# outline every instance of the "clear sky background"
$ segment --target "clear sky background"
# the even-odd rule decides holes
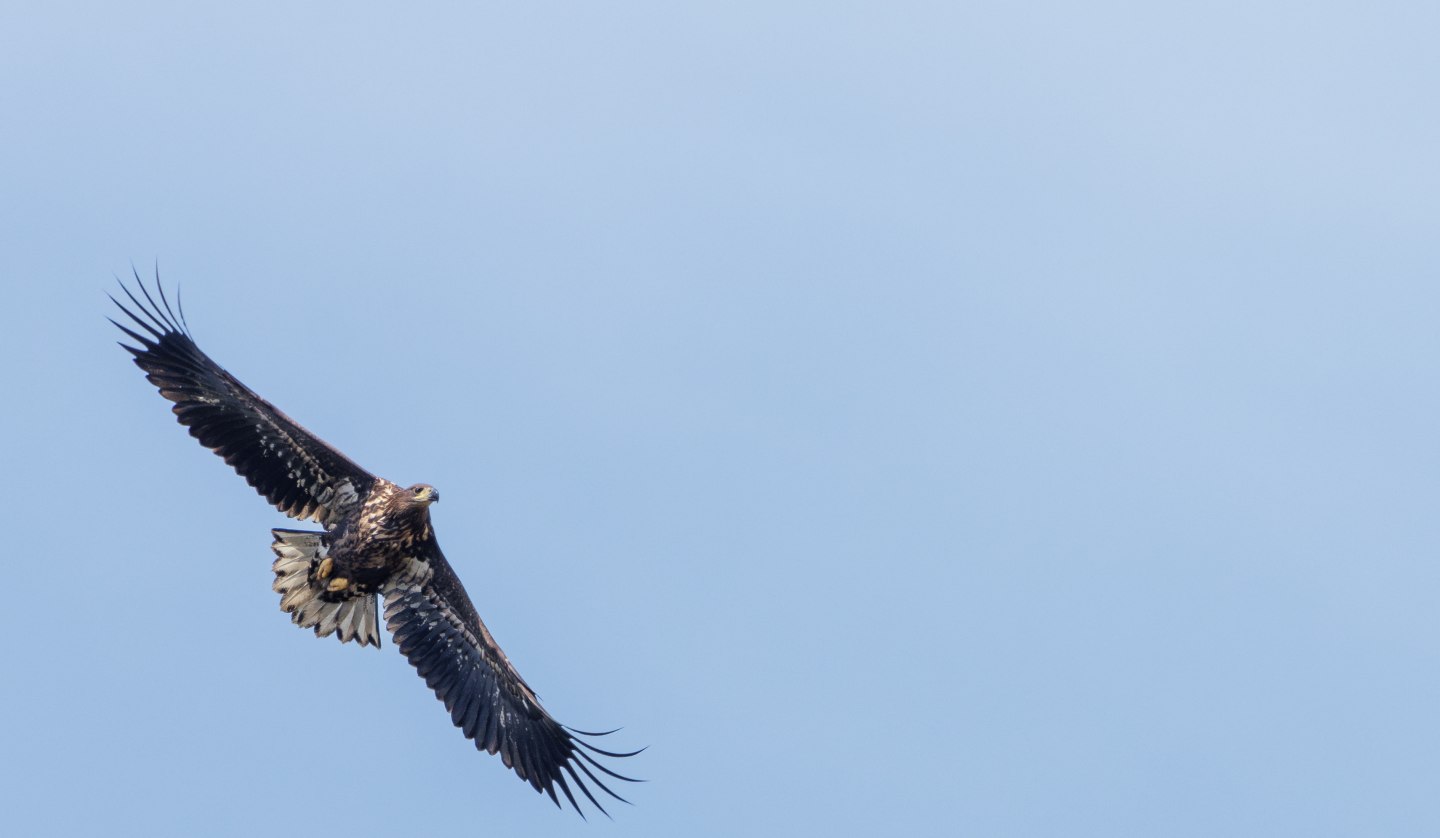
[[[1440,258],[1440,56],[1434,3],[232,3],[55,3],[0,6],[0,248],[4,294],[5,651],[0,660],[0,816],[7,835],[501,835],[1432,836],[1440,833]],[[500,642],[558,719],[649,750],[624,767],[647,779],[610,821],[561,813],[464,740],[395,649],[359,650],[294,629],[270,592],[269,528],[288,522],[185,434],[114,341],[105,293],[132,263],[179,286],[200,345],[259,392],[379,475],[440,487],[439,538]]]

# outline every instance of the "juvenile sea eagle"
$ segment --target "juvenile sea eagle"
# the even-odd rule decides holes
[[[192,339],[177,299],[176,316],[157,281],[157,294],[152,296],[135,274],[143,301],[121,283],[133,309],[112,298],[132,323],[112,322],[140,346],[122,344],[194,437],[221,457],[283,514],[324,525],[323,532],[273,529],[274,589],[294,623],[319,635],[380,647],[376,607],[383,598],[385,624],[398,647],[450,713],[454,723],[481,750],[500,755],[505,765],[560,806],[555,787],[583,817],[571,784],[604,813],[588,784],[623,802],[592,770],[633,783],[598,762],[590,753],[619,759],[637,754],[604,751],[579,738],[605,735],[566,728],[551,717],[492,637],[436,542],[429,510],[440,494],[426,483],[403,488],[365,470],[253,392],[204,354]]]

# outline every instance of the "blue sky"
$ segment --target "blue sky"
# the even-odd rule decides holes
[[[4,439],[9,638],[0,688],[0,808],[13,835],[265,833],[621,835],[870,834],[1009,836],[1433,835],[1440,831],[1440,527],[1440,346],[1435,223],[1440,216],[1438,12],[1422,3],[895,3],[329,4],[13,4],[0,11],[0,239],[7,304]],[[560,813],[467,743],[401,657],[317,640],[289,625],[270,590],[269,528],[287,523],[183,432],[113,340],[104,292],[132,263],[179,286],[201,347],[262,394],[379,475],[440,487],[439,538],[497,638],[557,718],[586,730],[623,724],[617,745],[651,746],[627,766],[646,779],[611,823]]]

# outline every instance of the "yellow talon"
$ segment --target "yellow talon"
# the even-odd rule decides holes
[[[349,580],[343,577],[339,577],[330,581],[327,588],[328,592],[338,592],[347,588],[349,584]]]
[[[317,569],[316,574],[319,579],[325,579],[329,577],[333,569],[333,559],[327,557],[322,560]]]

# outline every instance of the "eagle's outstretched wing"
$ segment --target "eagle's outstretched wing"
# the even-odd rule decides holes
[[[157,283],[158,304],[135,274],[144,303],[122,284],[122,289],[135,308],[131,309],[112,298],[136,328],[111,321],[141,346],[122,345],[164,397],[174,402],[173,413],[203,445],[217,453],[280,511],[297,519],[310,519],[326,525],[338,520],[368,493],[375,477],[285,415],[219,366],[197,347],[184,324],[183,309],[177,318]]]
[[[395,574],[385,587],[384,617],[395,643],[451,714],[453,723],[481,750],[500,755],[504,763],[539,792],[544,791],[559,806],[556,785],[576,811],[584,816],[571,789],[571,783],[602,812],[606,811],[589,789],[586,780],[613,798],[623,801],[591,769],[620,780],[636,782],[601,765],[588,752],[619,759],[640,752],[616,753],[594,747],[579,737],[607,735],[570,730],[551,717],[490,635],[461,584],[432,538],[423,555],[411,560],[408,572]]]

